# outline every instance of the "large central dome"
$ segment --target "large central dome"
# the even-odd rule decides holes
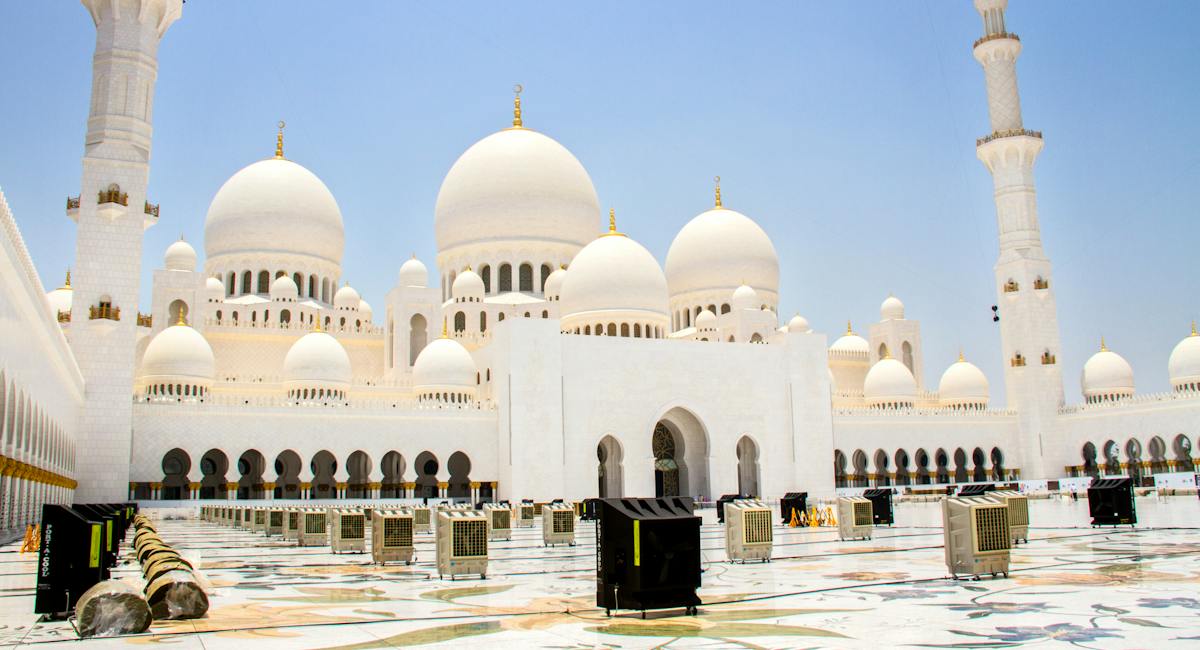
[[[221,256],[267,260],[280,254],[308,258],[315,262],[340,266],[344,245],[343,221],[336,200],[322,181],[305,167],[280,157],[256,162],[238,171],[219,190],[210,205],[205,222],[205,238],[206,266],[223,266]]]
[[[598,230],[600,210],[597,195],[586,170],[568,150],[552,138],[528,129],[516,127],[497,132],[476,143],[460,156],[445,177],[437,197],[435,231],[439,254],[449,253],[457,247],[475,244],[536,243],[561,244],[582,247],[592,240]]]

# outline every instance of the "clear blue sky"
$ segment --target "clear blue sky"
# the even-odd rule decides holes
[[[555,137],[575,153],[591,174],[604,206],[616,206],[622,228],[663,259],[677,229],[711,204],[711,176],[722,175],[725,204],[755,218],[772,237],[781,257],[783,317],[800,310],[817,329],[837,337],[849,317],[862,332],[890,290],[924,329],[926,381],[932,387],[961,347],[991,378],[994,399],[1004,398],[997,327],[990,320],[997,249],[990,177],[974,156],[974,140],[988,129],[982,72],[969,51],[982,26],[969,1],[504,3],[255,1],[191,0],[161,47],[150,196],[164,211],[144,242],[142,306],[163,251],[181,232],[200,249],[207,205],[224,180],[239,168],[273,153],[275,121],[288,120],[287,156],[317,172],[336,195],[346,222],[344,277],[378,308],[411,251],[434,267],[433,208],[441,179],[461,151],[510,120],[512,84],[523,83],[526,125]],[[1068,401],[1078,401],[1079,369],[1102,335],[1134,365],[1139,391],[1166,391],[1168,353],[1200,313],[1197,243],[1200,239],[1200,50],[1195,40],[1200,4],[1185,0],[1125,3],[1012,0],[1007,23],[1025,45],[1018,67],[1026,127],[1045,131],[1046,147],[1036,168],[1044,241],[1055,267]],[[74,256],[74,224],[63,215],[64,198],[78,193],[94,34],[87,12],[75,1],[0,4],[3,148],[0,179],[47,287],[57,286]]]

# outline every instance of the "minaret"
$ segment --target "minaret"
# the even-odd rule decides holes
[[[77,247],[74,267],[71,344],[85,380],[85,398],[78,429],[79,456],[76,501],[119,501],[128,498],[132,415],[132,397],[143,231],[158,220],[158,209],[146,199],[152,131],[152,111],[159,43],[169,26],[182,15],[182,0],[82,0],[96,27],[92,90],[82,169],[81,194],[68,202],[68,213],[77,223]]]
[[[1052,434],[1064,394],[1061,372],[1056,360],[1061,350],[1055,303],[1051,264],[1041,244],[1033,169],[1043,145],[1041,133],[1023,128],[1015,65],[1022,46],[1018,37],[1005,29],[1006,0],[975,0],[974,5],[983,18],[985,35],[974,43],[973,55],[984,68],[992,133],[977,140],[977,155],[993,176],[1000,251],[995,271],[1008,403],[1019,412],[1019,458],[1006,460],[1009,466],[1022,468],[1022,478],[1042,478],[1059,476],[1063,468],[1045,467],[1043,441]]]

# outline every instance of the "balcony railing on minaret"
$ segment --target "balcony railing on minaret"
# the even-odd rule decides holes
[[[160,208],[159,204],[153,204],[148,201],[145,201],[144,208],[144,213],[156,219],[159,217]]]
[[[120,308],[112,306],[110,303],[102,302],[100,304],[89,307],[89,320],[105,319],[117,321],[120,320]]]
[[[115,203],[124,206],[128,206],[128,194],[121,191],[118,185],[114,184],[105,189],[98,192],[98,204]]]
[[[977,147],[997,139],[1022,136],[1032,137],[1038,139],[1042,139],[1042,132],[1025,129],[1011,129],[994,132],[987,136],[977,139]]]

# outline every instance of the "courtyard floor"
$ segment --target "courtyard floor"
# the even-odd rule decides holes
[[[848,647],[1005,648],[1026,645],[1097,648],[1200,647],[1200,501],[1194,497],[1138,498],[1138,527],[1094,529],[1087,526],[1086,500],[1032,500],[1030,542],[1016,547],[1009,579],[949,580],[943,559],[940,507],[935,503],[897,504],[895,527],[876,528],[873,540],[838,542],[836,528],[775,528],[774,562],[732,565],[724,561],[723,532],[712,509],[703,511],[702,541],[706,560],[699,615],[691,618],[677,611],[640,614],[625,611],[608,619],[595,605],[593,525],[579,523],[578,546],[543,548],[540,528],[515,530],[513,540],[491,542],[488,579],[440,580],[437,575],[432,534],[419,535],[414,565],[373,566],[368,555],[342,554],[194,520],[159,520],[159,534],[193,562],[210,587],[210,611],[204,620],[156,622],[146,634],[79,642],[69,622],[38,623],[33,612],[35,554],[20,554],[14,543],[0,548],[0,647],[106,648],[160,645],[183,649],[303,648],[354,649],[423,646],[497,648],[753,648]],[[113,577],[141,581],[137,561],[117,566]],[[151,517],[184,512],[147,509]]]

